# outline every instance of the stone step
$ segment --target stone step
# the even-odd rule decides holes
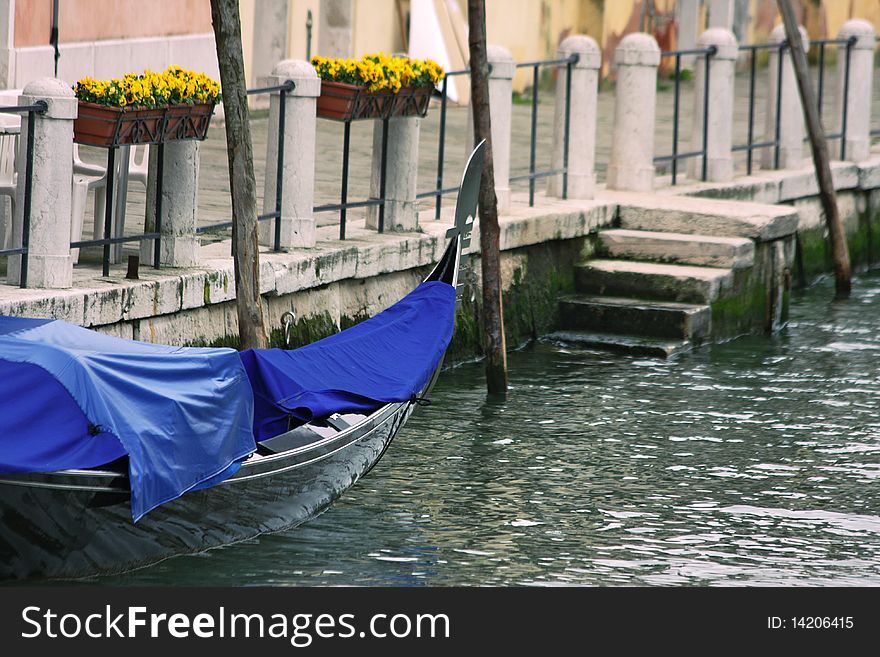
[[[729,269],[676,265],[630,261],[595,259],[576,266],[575,279],[577,291],[584,293],[641,299],[654,299],[702,304],[710,303],[733,286],[733,270]]]
[[[599,235],[604,252],[611,257],[625,259],[644,260],[703,266],[740,269],[752,266],[754,262],[754,243],[751,239],[738,237],[724,237],[623,229],[600,230]]]
[[[620,227],[625,229],[729,237],[745,237],[762,241],[767,241],[786,236],[796,231],[798,223],[798,211],[790,206],[683,196],[604,190],[601,195],[601,200],[611,200],[619,204],[618,214]]]
[[[667,358],[681,352],[690,350],[693,346],[689,341],[652,338],[647,337],[582,331],[558,331],[541,337],[542,341],[568,346],[570,345],[585,348],[606,350],[650,357]]]
[[[708,339],[711,331],[711,310],[709,306],[673,302],[645,301],[628,298],[581,295],[570,295],[561,298],[559,303],[561,324],[564,329],[605,333],[619,333],[658,338],[683,339],[698,343]]]

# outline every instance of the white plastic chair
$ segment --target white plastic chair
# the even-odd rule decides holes
[[[17,176],[15,168],[16,155],[18,146],[18,134],[0,134],[0,249],[5,248],[11,243],[11,235],[13,219],[15,211],[15,204],[17,181]],[[2,197],[10,197],[10,211],[7,216],[5,199]]]
[[[85,162],[80,158],[78,146],[74,144],[74,178],[72,182],[72,213],[71,226],[82,230],[88,193],[93,190],[95,194],[92,239],[99,239],[103,237],[106,206],[106,194],[107,174],[106,167]],[[111,221],[111,236],[120,237],[124,235],[124,217],[122,222],[117,221],[119,200],[125,198],[125,194],[119,195],[120,184],[135,181],[147,187],[149,164],[149,145],[137,145],[124,148],[129,148],[128,169],[124,176],[122,167],[123,161],[120,157],[117,165],[116,178],[117,183],[114,190],[114,208]],[[117,244],[112,247],[112,261],[118,263],[122,254],[122,244]],[[75,263],[78,258],[78,250],[71,250]]]

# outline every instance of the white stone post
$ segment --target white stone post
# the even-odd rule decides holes
[[[72,284],[72,263],[70,251],[71,192],[73,153],[73,119],[77,117],[78,104],[70,85],[55,78],[40,78],[26,85],[19,99],[19,106],[32,105],[39,101],[47,102],[47,112],[35,115],[32,126],[27,114],[23,115],[17,160],[18,172],[12,240],[13,249],[22,247],[27,133],[30,129],[34,129],[33,154],[33,180],[31,193],[27,271],[27,286],[35,288],[69,288]],[[22,255],[9,256],[7,279],[10,284],[20,284]]]
[[[874,68],[875,30],[870,22],[859,19],[853,19],[844,23],[838,34],[838,39],[849,39],[855,36],[855,41],[850,50],[849,61],[849,81],[846,106],[845,158],[850,161],[858,162],[868,158],[870,150],[870,125]],[[837,60],[837,80],[835,97],[836,105],[836,133],[841,133],[843,129],[844,85],[846,61],[846,46],[840,45],[838,49]],[[837,147],[830,147],[834,157],[840,156],[839,141]]]
[[[655,168],[653,163],[657,73],[661,52],[655,39],[646,33],[633,33],[623,38],[615,51],[615,63],[617,67],[617,78],[611,158],[607,176],[607,186],[611,189],[638,191],[649,191],[653,189]]]
[[[383,221],[383,231],[415,231],[418,227],[416,205],[419,141],[421,119],[417,117],[392,117],[388,121],[384,216]],[[373,144],[370,186],[370,197],[376,199],[381,197],[381,165],[383,121],[375,120],[373,130]],[[378,230],[380,210],[378,206],[370,206],[367,210],[365,226],[370,229]]]
[[[595,159],[598,77],[601,64],[601,52],[596,42],[590,37],[578,35],[569,37],[562,41],[557,51],[557,58],[562,59],[575,55],[579,58],[571,67],[569,114],[568,169],[567,196],[572,199],[588,199],[593,197],[595,185]],[[562,169],[565,165],[566,88],[567,66],[558,66],[554,114],[554,136],[552,158],[552,169]],[[548,177],[548,195],[563,196],[563,175]]]
[[[192,267],[198,263],[199,241],[195,232],[198,201],[198,187],[200,156],[200,142],[194,140],[168,141],[164,144],[160,260],[160,266],[171,267]],[[150,146],[149,165],[147,181],[145,222],[148,232],[154,232],[156,223],[156,189],[158,177],[158,156],[159,146]],[[142,264],[153,265],[154,240],[143,240],[140,247],[140,260]]]
[[[698,32],[699,12],[699,0],[679,0],[676,4],[678,32],[678,49],[683,50],[695,49]],[[682,69],[693,70],[695,59],[695,55],[685,55],[681,57],[681,65]]]
[[[510,208],[510,167],[512,108],[512,83],[515,72],[515,65],[512,55],[506,48],[490,44],[487,48],[487,57],[490,68],[488,84],[489,90],[490,115],[495,188],[499,214],[505,214]]]
[[[788,169],[796,169],[804,167],[804,151],[805,125],[803,111],[790,52],[786,49],[781,52],[783,58],[781,81],[778,76],[780,50],[771,48],[768,67],[768,89],[764,141],[773,142],[776,138],[776,115],[777,93],[781,94],[780,104],[779,141],[779,168]],[[765,169],[775,169],[775,147],[768,147],[762,153],[761,166]],[[771,31],[768,42],[777,44],[786,41],[784,25],[779,25]],[[799,27],[805,51],[809,50],[809,41],[805,28]]]
[[[734,0],[710,0],[709,6],[708,23],[708,28],[722,28],[728,30],[732,30],[734,19]]]
[[[285,60],[276,64],[268,81],[269,86],[281,85],[288,80],[294,82],[294,89],[285,93],[284,159],[282,177],[281,232],[280,247],[285,249],[314,247],[316,238],[316,225],[313,212],[314,198],[316,137],[316,99],[320,94],[320,80],[311,64],[302,60]],[[281,111],[281,93],[276,91],[271,94],[269,115],[266,165],[264,185],[263,213],[275,212],[279,116]],[[259,229],[260,244],[274,248],[275,220],[261,221]]]
[[[716,48],[715,53],[709,57],[708,64],[709,71],[706,172],[708,181],[723,182],[733,180],[732,136],[733,122],[735,65],[738,55],[738,44],[732,32],[723,28],[710,28],[701,35],[698,41],[698,48]],[[698,58],[695,74],[691,150],[698,151],[703,149],[703,116],[705,83],[707,71],[707,60],[704,56]],[[702,156],[689,160],[689,176],[694,180],[702,178]]]

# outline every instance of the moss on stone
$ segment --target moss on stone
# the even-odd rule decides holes
[[[819,276],[833,271],[833,264],[830,251],[830,244],[823,226],[798,231],[800,257],[803,264],[804,279],[809,284]],[[847,237],[850,259],[854,268],[863,268],[878,264],[880,260],[880,238],[874,232],[880,218],[874,217],[871,211],[860,212],[855,229],[850,231]]]
[[[721,340],[741,335],[766,331],[772,320],[770,314],[772,306],[766,282],[753,275],[741,286],[737,293],[718,299],[711,304],[712,320],[712,340]],[[787,297],[783,296],[783,303],[787,302]],[[787,314],[785,306],[782,313]]]
[[[849,237],[848,241],[852,260],[858,266],[870,267],[878,262],[878,237],[873,233],[877,220],[869,209],[858,215],[858,226],[854,234]]]
[[[227,335],[213,340],[209,340],[202,338],[187,343],[183,346],[194,347],[203,347],[218,348],[222,347],[231,348],[238,350],[240,347],[240,338],[236,335]]]
[[[352,316],[342,315],[340,319],[340,325],[339,330],[345,330],[369,318],[371,316],[365,311],[361,311]]]
[[[514,269],[503,296],[506,342],[510,350],[540,335],[554,330],[558,323],[558,296],[574,291],[574,266],[584,255],[595,252],[595,240],[590,237],[549,242],[522,248],[503,255],[522,259],[522,264]],[[484,353],[481,324],[481,293],[469,281],[456,312],[456,326],[445,362],[449,364],[472,359]],[[368,318],[366,311],[340,317],[339,327],[327,311],[317,315],[298,318],[291,328],[289,349],[296,348],[323,338],[350,327]],[[201,340],[193,342],[190,346],[220,346],[237,348],[239,344],[238,336],[227,336],[213,341]],[[270,333],[270,346],[285,348],[283,328],[275,328]],[[471,260],[474,267],[479,267],[479,258],[475,255]],[[206,282],[205,295],[209,295],[209,287]]]
[[[280,328],[274,329],[270,332],[269,341],[271,347],[294,349],[311,343],[338,332],[338,328],[335,321],[329,313],[325,311],[319,314],[305,317],[298,317],[291,327],[289,336],[290,340],[289,345],[285,344],[284,330]]]
[[[455,330],[446,355],[446,363],[453,363],[471,359],[484,353],[482,341],[482,335],[480,330],[479,311],[476,298],[472,303],[468,291],[457,307]]]
[[[519,249],[505,255],[505,257],[524,257],[524,264],[515,268],[502,296],[507,349],[513,349],[540,335],[554,330],[558,323],[558,296],[574,291],[574,265],[581,259],[583,252],[591,252],[595,249],[589,237],[544,243]],[[458,307],[454,335],[447,353],[446,362],[453,363],[471,359],[484,353],[481,306],[481,292],[468,283]],[[479,258],[472,258],[473,267],[479,267]]]

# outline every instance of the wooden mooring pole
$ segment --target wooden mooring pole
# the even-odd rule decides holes
[[[238,0],[211,0],[212,17],[223,95],[233,222],[233,255],[240,342],[241,349],[268,347],[268,340],[264,324],[259,287],[259,258],[256,195],[252,145],[243,58],[239,4]]]
[[[846,238],[839,212],[830,167],[827,145],[819,117],[799,27],[790,0],[778,0],[778,4],[783,20],[796,76],[807,127],[822,205],[828,230],[834,269],[837,297],[848,297],[851,290],[851,266]]]
[[[504,331],[500,263],[500,234],[497,199],[495,191],[489,98],[489,72],[486,37],[485,0],[468,0],[469,45],[471,80],[471,96],[473,111],[474,143],[478,144],[486,139],[486,151],[479,192],[479,218],[482,276],[483,327],[486,356],[486,376],[488,393],[492,395],[506,395],[508,387],[505,335]]]

